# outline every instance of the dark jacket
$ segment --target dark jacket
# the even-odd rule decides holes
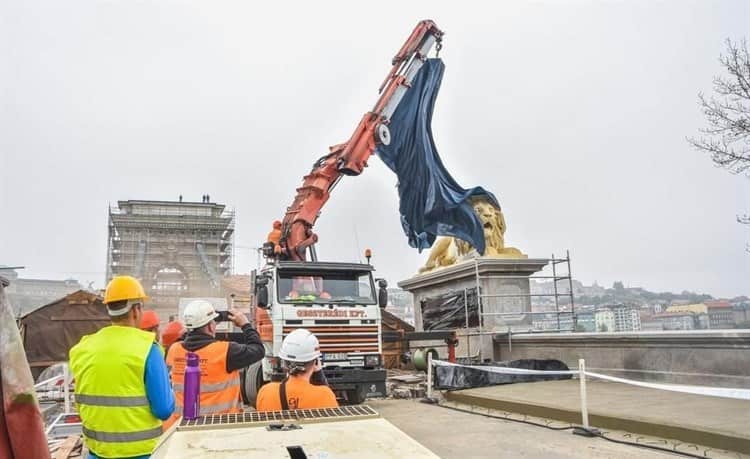
[[[242,332],[245,340],[245,344],[241,344],[230,342],[227,352],[226,363],[226,371],[229,373],[246,367],[262,359],[265,355],[265,350],[258,332],[249,324],[242,326]],[[188,332],[181,344],[188,352],[194,352],[212,343],[217,341],[216,338],[196,330]]]

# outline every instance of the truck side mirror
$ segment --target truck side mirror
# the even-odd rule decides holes
[[[256,290],[257,306],[268,309],[269,305],[269,294],[268,289],[266,285],[259,285]]]
[[[267,309],[270,305],[268,288],[269,278],[262,276],[257,278],[255,282],[256,286],[255,289],[257,304],[257,306]]]
[[[380,308],[384,308],[387,306],[388,302],[387,281],[384,279],[378,279],[378,304]]]

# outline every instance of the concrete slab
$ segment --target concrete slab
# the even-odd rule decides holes
[[[750,401],[692,395],[637,387],[624,384],[588,380],[587,384],[589,417],[591,426],[607,429],[614,429],[671,439],[750,454]],[[558,420],[575,424],[581,424],[579,389],[578,379],[504,385],[450,392],[445,395],[448,400],[461,403]]]
[[[378,411],[380,415],[411,437],[442,458],[449,459],[485,458],[570,459],[574,458],[673,459],[675,455],[631,446],[612,443],[598,438],[584,438],[572,434],[570,430],[557,431],[499,419],[488,418],[477,414],[462,413],[443,407],[421,403],[415,400],[371,400],[367,403]]]
[[[375,418],[334,422],[302,423],[300,429],[284,431],[270,431],[264,426],[246,426],[231,428],[224,426],[182,431],[173,431],[152,454],[153,459],[179,458],[226,459],[238,458],[287,459],[291,456],[288,448],[297,446],[302,447],[308,458],[329,459],[343,458],[374,459],[389,458],[393,459],[412,458],[437,459],[437,456],[384,419]]]

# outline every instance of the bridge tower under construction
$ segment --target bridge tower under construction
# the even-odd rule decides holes
[[[225,205],[210,202],[207,194],[198,202],[168,201],[135,200],[118,201],[117,207],[109,206],[108,231],[107,282],[115,275],[132,275],[141,281],[149,298],[147,306],[160,312],[162,320],[166,320],[168,315],[177,313],[179,297],[220,297],[221,278],[232,273],[232,258],[235,220],[233,211],[227,210]]]

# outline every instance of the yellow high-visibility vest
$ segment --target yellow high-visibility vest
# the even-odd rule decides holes
[[[154,334],[131,327],[113,325],[104,328],[92,335],[85,336],[70,351],[70,367],[75,379],[75,397],[82,423],[84,437],[88,448],[100,457],[127,457],[151,454],[162,432],[162,422],[152,414],[146,392],[144,377],[146,360],[154,341]]]

